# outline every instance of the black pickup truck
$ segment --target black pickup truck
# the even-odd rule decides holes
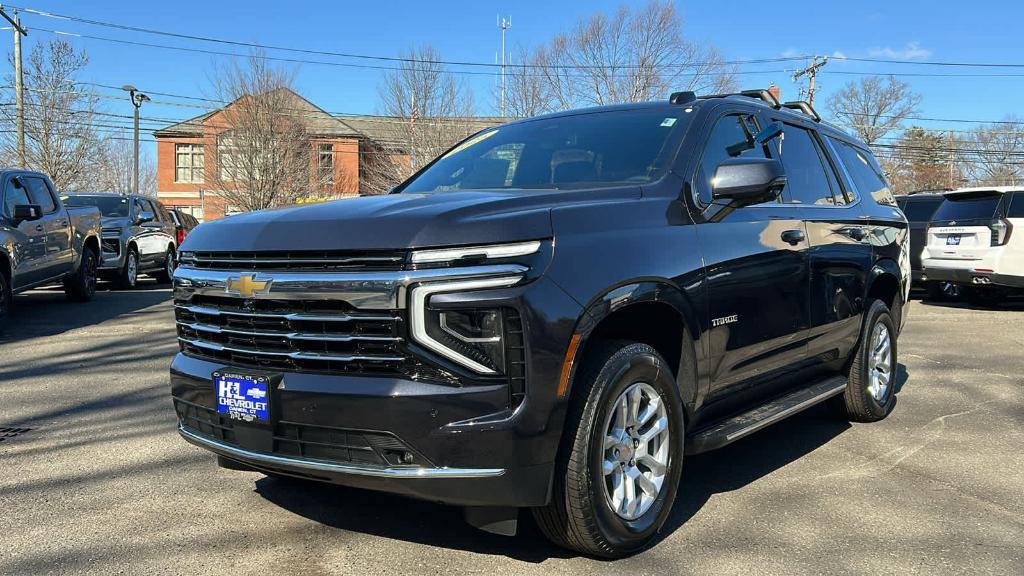
[[[0,211],[0,327],[11,304],[13,294],[39,286],[62,283],[69,299],[76,301],[89,301],[95,293],[97,272],[100,261],[100,213],[95,207],[69,208],[63,204],[49,178],[44,173],[16,170],[0,170],[0,182],[2,193],[2,205]]]
[[[461,142],[386,195],[239,215],[199,226],[184,242],[175,279],[175,307],[180,351],[171,365],[171,392],[184,439],[217,454],[219,465],[385,491],[463,506],[469,523],[499,533],[514,533],[520,508],[530,508],[543,533],[562,546],[597,556],[618,557],[649,544],[667,519],[679,488],[684,456],[720,447],[818,403],[829,401],[843,418],[867,422],[885,418],[895,404],[898,336],[904,321],[910,277],[906,223],[875,160],[864,144],[824,123],[806,102],[780,103],[766,90],[702,97],[683,91],[664,101],[580,110],[521,120],[483,131]]]

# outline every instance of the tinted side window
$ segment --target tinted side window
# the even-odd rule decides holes
[[[839,140],[829,138],[831,143],[861,196],[870,195],[877,203],[892,206],[897,206],[895,199],[881,170],[872,156],[867,152]]]
[[[42,179],[35,177],[23,177],[22,179],[26,184],[32,203],[40,206],[43,214],[53,213],[56,209],[55,201],[47,185]]]
[[[706,205],[712,203],[712,188],[711,181],[719,164],[732,157],[746,156],[767,157],[764,148],[753,144],[753,136],[757,130],[756,122],[751,115],[731,114],[718,119],[706,143],[696,175],[695,185],[701,204]]]
[[[21,183],[12,178],[8,182],[4,191],[4,212],[8,217],[13,216],[14,212],[14,206],[31,204],[27,191]]]
[[[788,202],[810,205],[832,205],[836,203],[832,191],[832,185],[823,165],[823,159],[818,145],[809,131],[799,127],[786,124],[784,128],[783,137],[779,140],[780,158],[786,170],[787,184],[784,190],[784,198]]]
[[[941,199],[936,200],[918,201],[907,201],[903,210],[906,217],[909,222],[926,222],[930,221],[932,216],[938,208],[941,203]]]
[[[1012,200],[1007,213],[1007,217],[1012,218],[1024,218],[1024,192],[1014,192],[1012,195]]]

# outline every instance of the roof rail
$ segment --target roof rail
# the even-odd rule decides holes
[[[808,102],[804,101],[790,101],[782,104],[782,107],[801,111],[816,122],[821,122],[822,118]]]
[[[777,109],[781,107],[779,100],[767,89],[751,89],[733,93],[726,93],[698,96],[702,99],[717,98],[721,98],[733,96],[742,96],[761,100],[772,107]]]

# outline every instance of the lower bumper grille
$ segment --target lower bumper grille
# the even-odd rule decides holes
[[[389,432],[379,431],[355,430],[281,421],[272,427],[273,455],[331,462],[387,467],[402,466],[433,466],[428,460]],[[235,422],[211,409],[175,398],[175,407],[182,427],[192,433],[240,447],[235,432]]]
[[[101,242],[102,251],[107,253],[120,254],[120,241],[114,237],[113,239],[107,238],[103,238]]]

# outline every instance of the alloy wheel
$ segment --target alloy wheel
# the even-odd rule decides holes
[[[137,281],[137,277],[138,269],[137,259],[133,253],[129,253],[128,257],[127,268],[127,278],[130,285],[134,287]]]
[[[892,357],[891,336],[888,329],[883,323],[878,322],[873,329],[870,343],[868,363],[869,381],[868,390],[874,400],[883,405],[889,393],[892,376],[892,370],[891,361]]]
[[[619,395],[605,419],[602,469],[606,501],[618,516],[626,520],[635,520],[648,511],[660,494],[669,468],[670,446],[670,434],[667,410],[661,397],[653,387],[646,383],[639,382],[631,385]]]

